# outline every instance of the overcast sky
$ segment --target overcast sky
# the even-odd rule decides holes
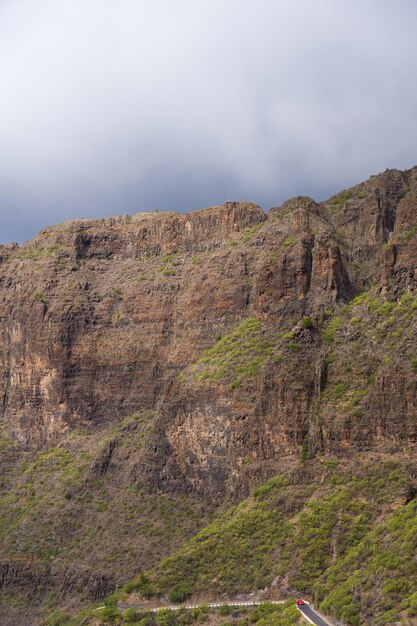
[[[187,211],[232,200],[255,201],[266,209],[294,195],[307,194],[319,200],[389,167],[404,169],[417,164],[417,0],[136,0],[0,0],[0,242],[27,240],[44,226],[75,217],[97,217],[157,209]]]

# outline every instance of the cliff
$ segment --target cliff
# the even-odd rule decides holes
[[[3,418],[21,443],[38,447],[79,426],[95,426],[133,414],[137,410],[158,407],[170,429],[180,429],[184,448],[192,449],[192,442],[187,440],[187,421],[197,412],[206,432],[232,429],[241,441],[250,438],[252,420],[268,421],[277,441],[269,443],[266,431],[262,437],[262,446],[294,452],[308,434],[321,373],[322,341],[315,329],[303,329],[299,324],[305,316],[320,324],[327,312],[373,286],[384,297],[414,290],[416,278],[415,260],[416,170],[406,172],[388,171],[319,205],[307,198],[297,197],[270,211],[268,218],[255,204],[233,203],[185,215],[157,213],[102,220],[81,220],[46,229],[21,248],[7,246],[2,249],[0,272],[1,393]],[[256,390],[243,376],[237,393],[230,393],[221,385],[205,385],[195,393],[194,384],[179,384],[188,370],[219,337],[235,329],[246,318],[257,318],[275,351],[278,332],[295,330],[302,348],[279,363],[268,354],[256,379]],[[290,369],[304,369],[304,377],[296,387],[285,384]],[[332,446],[333,437],[322,436],[322,446]],[[376,438],[376,426],[369,425],[369,440]],[[241,456],[254,449],[252,441],[247,450],[243,446]],[[166,448],[169,435],[158,443]],[[232,456],[224,449],[226,461]]]
[[[209,496],[209,510],[237,501],[266,479],[299,463],[300,454],[309,459],[322,455],[348,456],[364,452],[392,453],[414,448],[417,438],[416,318],[417,252],[417,168],[404,172],[389,170],[321,203],[299,196],[265,213],[255,204],[233,202],[185,215],[159,212],[99,220],[78,220],[45,229],[21,248],[14,244],[0,248],[0,375],[1,421],[4,439],[2,496],[15,493],[13,502],[2,501],[14,514],[2,524],[3,557],[34,554],[43,562],[56,558],[53,543],[73,546],[62,560],[98,570],[119,584],[144,564],[168,554],[203,523],[202,503]],[[100,488],[117,500],[125,512],[130,497],[148,498],[149,511],[141,517],[156,525],[151,499],[166,498],[181,509],[184,496],[195,500],[199,514],[154,556],[133,537],[134,518],[123,517],[127,532],[121,543],[135,555],[109,561],[107,546],[91,548],[86,527],[100,517],[81,504],[88,493],[95,508],[101,506]],[[61,502],[53,524],[55,540],[42,535],[42,546],[31,550],[29,540],[17,542],[16,536],[37,536],[39,520],[26,506],[32,496],[46,498],[48,488]],[[115,512],[107,511],[106,532],[117,527]],[[31,480],[19,477],[19,462],[30,468]],[[67,524],[70,517],[78,518],[78,531]],[[45,516],[45,498],[38,509]],[[148,536],[145,528],[141,535],[145,545]]]

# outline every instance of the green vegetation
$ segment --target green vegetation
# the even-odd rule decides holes
[[[13,440],[9,431],[5,424],[0,421],[0,453],[13,450],[17,445],[15,441]]]
[[[361,191],[355,196],[359,199],[363,199],[367,198],[369,194],[364,191]]]
[[[332,346],[332,351],[324,355],[324,362],[327,366],[322,384],[322,393],[318,410],[319,415],[337,406],[338,419],[343,420],[362,416],[374,392],[373,388],[384,368],[388,368],[397,359],[406,372],[407,367],[402,356],[414,340],[417,304],[415,295],[411,293],[404,293],[398,298],[382,299],[376,288],[372,288],[339,308],[335,314],[328,310],[322,325],[321,333],[324,346]],[[414,354],[408,352],[410,367],[413,371]]]
[[[406,231],[402,232],[396,234],[393,241],[396,243],[402,243],[410,241],[417,233],[417,224],[410,229]]]
[[[417,502],[414,500],[408,504],[401,507],[388,516],[385,522],[374,527],[370,532],[366,533],[355,550],[351,550],[323,575],[318,586],[320,595],[325,597],[321,605],[323,610],[332,610],[337,617],[348,619],[350,624],[359,624],[359,612],[358,597],[354,595],[354,589],[363,587],[365,591],[361,600],[365,605],[367,595],[376,591],[374,585],[380,585],[379,598],[376,604],[379,624],[395,621],[401,609],[405,609],[411,617],[415,612],[415,595],[413,591],[416,583],[417,567],[413,558],[415,547],[413,542],[417,532]]]
[[[191,258],[191,263],[194,265],[200,265],[201,263],[201,258],[199,256],[195,255],[194,254]]]
[[[291,352],[294,352],[298,350],[300,345],[293,341],[291,341],[286,344],[287,349]]]
[[[45,247],[34,247],[32,248],[26,245],[17,251],[13,256],[18,259],[34,260],[38,260],[58,255],[64,251],[64,247],[61,245],[56,243]]]
[[[31,260],[38,259],[41,255],[41,250],[39,249],[22,249],[15,253],[15,257],[19,259],[26,259]]]
[[[46,257],[50,257],[56,255],[60,253],[64,250],[63,246],[58,244],[53,244],[45,248],[45,252],[44,253]]]
[[[165,254],[160,257],[160,264],[157,268],[157,272],[161,274],[162,276],[166,277],[170,277],[175,275],[175,271],[173,266],[177,265],[178,262],[175,259],[179,252],[180,251],[175,251],[168,254]]]
[[[260,321],[255,318],[248,318],[239,324],[235,330],[221,337],[214,347],[206,351],[200,360],[195,371],[195,376],[198,381],[210,380],[227,384],[230,390],[237,388],[244,382],[249,382],[255,378],[273,349],[271,341],[267,333],[263,329]]]
[[[336,316],[330,320],[327,326],[324,330],[322,336],[324,344],[329,345],[335,341],[335,336],[342,326],[342,321],[340,317]]]
[[[45,304],[47,303],[47,301],[45,297],[41,291],[37,290],[36,289],[33,293],[33,295],[34,299]]]
[[[326,354],[324,358],[324,363],[327,365],[329,365],[335,361],[336,361],[337,358],[335,353],[331,352],[330,352]]]
[[[354,270],[357,274],[360,274],[362,272],[362,268],[361,264],[360,264],[356,261],[355,261],[351,263],[351,265]]]
[[[295,241],[296,241],[294,237],[289,237],[282,241],[281,246],[285,248],[288,248],[294,245]]]
[[[330,387],[329,387],[326,393],[328,399],[333,401],[338,400],[345,395],[347,388],[347,384],[343,383],[338,383]]]
[[[301,462],[304,463],[308,460],[309,456],[308,451],[308,447],[307,443],[303,443],[301,450],[300,457]]]
[[[262,587],[272,580],[273,570],[272,552],[275,546],[289,537],[289,527],[279,512],[264,504],[263,496],[258,492],[253,504],[247,500],[227,513],[194,537],[183,551],[162,561],[160,572],[155,581],[160,591],[169,591],[181,579],[191,592],[201,590],[232,593],[238,591],[243,592]],[[282,490],[283,479],[266,491],[270,497],[275,496]]]
[[[163,560],[160,566],[126,587],[125,592],[140,591],[151,584],[155,593],[166,595],[173,601],[181,601],[193,593],[213,594],[244,592],[267,586],[276,577],[289,575],[289,585],[300,593],[313,596],[324,611],[349,624],[359,624],[359,614],[366,615],[367,607],[371,606],[377,623],[385,623],[391,615],[405,609],[411,617],[417,610],[415,587],[417,583],[417,566],[414,559],[417,530],[417,500],[407,502],[405,496],[414,471],[405,460],[403,465],[393,459],[371,463],[359,457],[351,464],[327,457],[320,463],[306,459],[303,463],[314,464],[314,471],[297,484],[283,476],[277,476],[255,490],[251,497],[223,514],[192,538],[175,554]],[[273,605],[263,605],[244,617],[248,624],[291,624],[299,617],[292,602],[278,609]],[[226,617],[229,611],[226,606],[220,613]],[[403,493],[402,505],[397,501]]]
[[[189,595],[189,591],[187,587],[180,583],[174,586],[170,591],[168,595],[170,602],[175,603],[182,603]]]
[[[244,232],[242,236],[242,243],[246,243],[251,240],[256,233],[263,227],[264,223],[265,222],[261,222],[251,227],[247,227]]]
[[[227,605],[222,606],[217,609],[204,606],[189,610],[182,608],[178,610],[162,609],[155,613],[147,610],[130,608],[120,612],[113,606],[107,606],[101,609],[90,610],[74,618],[64,613],[56,613],[47,620],[46,626],[84,626],[96,624],[98,619],[101,624],[116,624],[122,626],[129,624],[136,626],[186,626],[204,622],[209,626],[215,624],[237,626],[294,626],[301,622],[300,615],[295,606],[294,600],[289,600],[285,603],[278,605],[267,601],[255,607],[231,607]],[[232,621],[228,620],[219,622],[218,618],[233,616]]]
[[[417,224],[416,226],[409,230],[404,233],[404,237],[407,241],[413,238],[417,233]]]
[[[333,205],[338,207],[344,205],[352,196],[352,191],[348,190],[341,191],[338,195],[333,198],[332,203]]]
[[[123,590],[124,592],[129,593],[136,590],[136,591],[140,592],[141,596],[145,598],[149,598],[155,595],[155,591],[151,584],[149,578],[146,574],[142,572],[138,577],[129,582],[124,585]]]
[[[304,317],[301,323],[302,328],[305,329],[311,329],[313,326],[313,320],[310,318],[312,317]]]
[[[124,577],[134,576],[141,563],[156,563],[160,557],[172,552],[201,527],[201,520],[208,517],[203,503],[180,495],[155,494],[132,478],[117,486],[111,472],[102,471],[101,464],[111,443],[122,462],[139,463],[151,437],[155,415],[151,412],[142,411],[104,429],[75,430],[61,440],[59,446],[37,451],[27,451],[16,457],[18,444],[13,443],[5,429],[0,430],[0,474],[8,479],[0,484],[0,540],[3,553],[11,559],[48,563],[56,561],[56,568],[87,568],[92,561],[99,572],[110,568]],[[154,593],[148,578],[143,574],[135,581],[144,597]],[[55,588],[51,580],[51,594]]]

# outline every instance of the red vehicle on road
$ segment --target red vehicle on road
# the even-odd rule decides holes
[[[297,605],[304,605],[306,604],[303,600],[299,599],[296,602]]]

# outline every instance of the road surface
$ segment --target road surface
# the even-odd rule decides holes
[[[297,605],[297,608],[308,621],[313,624],[317,626],[331,626],[329,622],[326,621],[308,605],[304,604],[305,605]]]
[[[241,602],[233,602],[213,603],[190,605],[183,605],[167,606],[153,607],[153,608],[138,604],[121,603],[117,603],[117,609],[124,610],[130,608],[135,608],[155,612],[166,610],[175,610],[186,609],[188,610],[205,607],[214,608],[218,608],[222,606],[239,607],[245,607],[257,606],[265,603],[266,602],[272,604],[283,604],[285,601],[279,601],[263,600],[265,601]],[[97,610],[105,607],[99,607]]]
[[[240,602],[231,601],[229,602],[200,604],[151,607],[145,607],[144,605],[119,602],[116,607],[121,610],[132,608],[150,611],[154,613],[165,610],[176,610],[185,609],[190,610],[203,607],[218,608],[222,606],[239,607],[248,607],[257,606],[267,602],[273,604],[282,604],[286,601],[280,601],[262,600],[264,601]],[[297,609],[301,612],[305,619],[316,626],[332,626],[330,622],[325,621],[319,614],[312,609],[310,605],[306,604],[302,605],[297,605]],[[104,608],[104,606],[94,610],[97,610]]]

